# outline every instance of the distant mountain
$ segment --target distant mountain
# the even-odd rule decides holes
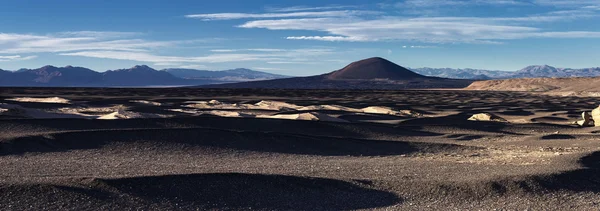
[[[536,66],[529,66],[518,71],[513,74],[511,78],[555,78],[578,77],[591,77],[600,76],[600,68],[586,68],[582,69],[560,68],[556,68],[551,66],[545,65],[540,65]]]
[[[299,77],[260,81],[237,83],[213,85],[206,85],[202,87],[229,88],[261,88],[284,89],[405,89],[428,88],[462,88],[467,86],[473,81],[469,80],[448,79],[435,77],[431,77],[420,75],[382,58],[376,57],[354,62],[339,70],[327,74],[305,77]]]
[[[37,69],[24,69],[14,72],[4,72],[1,76],[0,82],[2,86],[82,86],[90,84],[98,84],[102,82],[99,73],[86,68],[69,66],[63,67],[45,66]]]
[[[288,78],[288,76],[273,74],[242,68],[233,69],[229,70],[217,71],[200,70],[190,69],[178,69],[175,68],[171,69],[163,70],[177,77],[187,79],[200,79],[221,81],[228,82],[250,81],[259,80],[266,80],[284,78]]]
[[[503,78],[513,74],[513,72],[488,70],[472,69],[467,68],[465,69],[440,68],[414,68],[410,70],[423,75],[439,77],[461,79],[472,79],[483,80],[493,78]]]
[[[330,80],[369,80],[378,79],[401,80],[406,80],[420,78],[426,78],[424,75],[420,75],[394,63],[382,58],[376,57],[354,62],[339,70],[329,73],[324,77]]]
[[[169,69],[162,71],[157,70],[145,65],[138,65],[128,69],[111,70],[104,72],[96,72],[87,68],[68,66],[64,67],[46,66],[35,69],[20,69],[16,71],[10,71],[0,70],[0,86],[33,86],[56,87],[75,87],[79,86],[92,87],[135,87],[158,86],[184,86],[246,81],[264,80],[287,77],[287,76],[278,75],[245,69],[237,69],[221,71],[209,71],[186,69]]]
[[[128,69],[110,70],[102,73],[102,79],[103,85],[110,86],[153,86],[176,85],[188,85],[193,82],[191,81],[178,78],[167,72],[163,71],[159,71],[149,67],[145,65],[138,65]]]
[[[600,68],[586,68],[582,69],[562,68],[557,68],[547,65],[537,65],[533,66],[529,66],[517,71],[512,72],[508,71],[483,70],[475,69],[463,69],[441,68],[413,68],[412,70],[420,74],[430,76],[461,79],[473,79],[477,80],[494,79],[525,78],[546,78],[569,77],[591,77],[600,76]]]

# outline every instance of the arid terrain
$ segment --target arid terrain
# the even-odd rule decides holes
[[[600,201],[600,127],[578,127],[571,123],[581,118],[581,113],[599,107],[598,98],[542,95],[519,92],[440,90],[373,91],[369,90],[284,90],[167,88],[162,89],[26,88],[0,88],[0,208],[4,210],[126,210],[130,209],[153,210],[372,210],[598,210]],[[468,121],[476,113],[492,113],[508,122]]]
[[[477,81],[466,88],[467,90],[504,91],[515,91],[534,92],[540,94],[567,96],[583,96],[596,97],[600,96],[600,77],[591,77],[587,78],[581,77],[573,77],[571,78],[529,78],[511,79],[499,80]]]

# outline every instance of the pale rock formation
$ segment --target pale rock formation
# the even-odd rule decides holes
[[[5,99],[9,101],[23,102],[27,102],[44,103],[49,103],[66,104],[70,104],[70,100],[64,98],[54,97],[40,98],[26,97],[23,97],[19,98],[15,98]]]
[[[488,113],[479,113],[470,117],[468,120],[473,121],[486,121],[503,122],[508,122],[507,120],[498,116]]]
[[[591,115],[593,120],[596,127],[600,127],[600,106],[598,107],[591,112]]]

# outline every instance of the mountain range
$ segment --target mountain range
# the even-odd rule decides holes
[[[185,86],[234,82],[260,80],[283,78],[288,76],[279,75],[245,69],[239,69],[220,71],[194,70],[188,69],[174,69],[156,70],[145,65],[138,65],[128,69],[111,70],[104,72],[98,72],[82,67],[78,67],[68,66],[64,67],[46,66],[35,69],[22,69],[15,71],[10,71],[0,70],[0,86],[34,86],[57,87],[134,87],[157,86]]]
[[[378,88],[382,89],[460,87],[464,85],[465,81],[496,79],[529,78],[578,77],[593,77],[600,76],[600,67],[579,69],[567,68],[557,68],[547,65],[529,66],[515,72],[491,70],[469,69],[435,68],[415,68],[410,70],[381,58],[370,58],[353,63],[337,71],[322,75],[292,78],[287,76],[268,73],[241,68],[221,71],[214,71],[176,68],[160,70],[154,69],[145,65],[139,65],[126,69],[111,70],[104,72],[97,72],[87,68],[68,66],[64,67],[46,66],[35,69],[22,69],[15,71],[0,70],[0,86],[36,86],[59,87],[75,87],[79,86],[92,87],[136,87],[159,86],[189,86],[234,83],[230,85],[216,85],[212,87],[287,88]],[[445,79],[465,79],[451,81]],[[238,82],[253,82],[239,84]]]
[[[578,77],[595,77],[600,76],[600,67],[592,68],[572,69],[574,68],[558,68],[547,65],[533,65],[514,72],[508,71],[472,69],[433,68],[413,68],[410,70],[423,75],[448,78],[463,79],[473,79],[477,80],[496,79],[527,78],[555,78]]]
[[[266,80],[282,78],[287,78],[291,76],[280,75],[262,72],[252,70],[243,68],[231,69],[232,70],[215,71],[188,69],[173,68],[170,69],[163,70],[177,77],[187,79],[196,79],[211,80],[229,82],[238,81],[245,81]]]
[[[379,57],[375,57],[351,63],[342,69],[321,75],[305,77],[299,77],[260,81],[211,85],[201,86],[208,88],[257,88],[280,89],[409,89],[432,88],[464,88],[473,82],[473,80],[440,78],[421,75],[407,69],[401,66]]]

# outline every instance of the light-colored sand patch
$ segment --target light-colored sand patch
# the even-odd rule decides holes
[[[201,113],[200,111],[192,109],[166,109],[169,111],[184,113],[189,114],[197,114]]]
[[[24,97],[20,97],[22,98],[15,98],[5,99],[9,101],[26,102],[46,103],[68,104],[70,104],[70,100],[63,98],[56,97],[40,98]]]
[[[278,119],[299,120],[317,121],[338,122],[347,122],[349,121],[345,120],[334,117],[324,114],[313,112],[308,112],[310,113],[289,114],[267,115],[260,115],[256,117],[259,118],[265,118]]]
[[[173,117],[169,115],[152,114],[148,113],[141,113],[128,111],[122,110],[120,110],[109,114],[98,117],[97,119],[107,120],[122,119],[129,119],[148,118],[164,118]]]
[[[203,112],[203,114],[208,114],[223,117],[231,117],[248,118],[252,118],[256,116],[254,115],[239,112],[227,111],[206,111],[208,112]]]
[[[69,118],[94,118],[88,116],[76,114],[60,113],[49,112],[37,109],[27,108],[23,107],[19,105],[9,104],[0,103],[0,109],[2,109],[6,112],[1,112],[0,115],[5,116],[17,118],[23,118],[46,119]]]
[[[189,108],[206,109],[225,109],[232,110],[249,109],[253,109],[254,106],[249,104],[235,104],[237,103],[232,104],[224,103],[216,100],[213,100],[209,101],[189,101],[185,103],[190,103],[187,105],[182,106],[185,107]]]
[[[421,116],[423,115],[419,113],[414,111],[408,110],[397,110],[389,107],[375,106],[371,106],[369,107],[364,108],[361,110],[365,113],[374,114],[382,114],[398,116],[409,116],[416,117]]]
[[[310,106],[305,106],[298,109],[298,110],[303,111],[316,111],[320,110],[329,111],[339,111],[354,112],[359,113],[357,112],[362,112],[362,110],[338,105],[312,105]]]
[[[147,105],[160,106],[163,104],[159,102],[158,102],[143,100],[132,100],[129,102],[143,104]]]
[[[288,103],[276,101],[267,101],[263,100],[255,104],[254,105],[264,110],[281,110],[279,111],[286,110],[297,110],[303,107],[296,105]]]

